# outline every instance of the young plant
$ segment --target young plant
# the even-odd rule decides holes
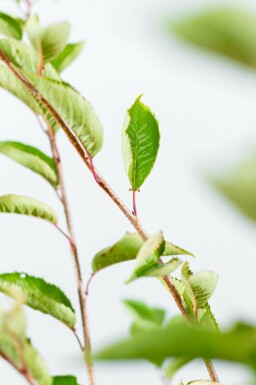
[[[93,276],[111,265],[134,259],[135,265],[131,275],[127,277],[127,283],[143,278],[156,277],[172,296],[181,314],[166,323],[164,311],[133,300],[126,300],[125,305],[133,312],[135,319],[131,329],[132,338],[97,353],[96,358],[111,359],[144,358],[163,368],[166,377],[170,378],[183,366],[196,357],[202,357],[209,373],[210,380],[192,382],[191,384],[220,384],[211,359],[215,357],[242,363],[252,368],[256,366],[256,342],[255,329],[247,325],[241,325],[225,333],[221,334],[208,302],[214,292],[217,282],[217,275],[210,271],[192,272],[187,261],[181,260],[181,256],[193,256],[189,252],[167,241],[161,230],[153,235],[147,234],[139,220],[136,196],[154,165],[159,148],[160,136],[158,121],[150,109],[143,104],[140,95],[128,110],[125,119],[122,136],[122,150],[125,169],[131,186],[132,211],[117,195],[95,167],[94,158],[103,146],[103,128],[90,103],[60,76],[60,72],[73,62],[83,47],[83,43],[68,43],[70,27],[66,22],[43,27],[38,17],[32,14],[32,3],[28,0],[18,5],[26,5],[26,17],[22,19],[0,13],[0,31],[5,37],[0,40],[0,85],[25,103],[37,117],[39,127],[48,138],[50,146],[50,154],[45,154],[40,150],[27,144],[11,141],[0,142],[0,152],[6,156],[44,178],[57,195],[62,205],[66,220],[66,228],[61,228],[56,214],[48,205],[33,198],[9,194],[0,197],[0,212],[32,216],[45,220],[64,236],[68,243],[73,261],[80,307],[78,316],[82,319],[82,339],[76,329],[76,316],[74,308],[64,293],[56,286],[22,272],[0,274],[0,291],[15,300],[18,305],[9,313],[2,312],[0,320],[0,356],[6,360],[32,385],[77,385],[77,379],[71,375],[55,377],[51,376],[44,362],[27,337],[23,309],[23,305],[52,316],[67,326],[74,334],[78,342],[86,364],[89,384],[95,385],[95,376],[88,321],[87,304],[90,282]],[[58,130],[62,129],[98,185],[110,198],[134,227],[135,233],[127,233],[113,245],[98,252],[92,260],[92,273],[89,282],[84,282],[79,255],[74,235],[62,168],[58,139]],[[181,275],[178,279],[172,275],[182,264]],[[23,34],[27,36],[30,46],[22,41]],[[174,359],[166,365],[166,358]],[[234,347],[240,345],[239,351]]]

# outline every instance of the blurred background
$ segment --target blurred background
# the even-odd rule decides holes
[[[79,60],[63,73],[63,78],[79,89],[94,106],[103,124],[105,132],[105,146],[94,162],[109,183],[130,206],[131,200],[128,181],[123,168],[121,153],[121,131],[125,111],[140,93],[144,94],[143,101],[153,109],[160,123],[161,143],[159,157],[152,173],[138,196],[138,210],[141,221],[149,234],[162,228],[168,240],[195,253],[196,259],[192,261],[192,270],[211,269],[219,273],[219,284],[210,304],[221,327],[227,327],[235,319],[255,322],[255,310],[256,226],[220,195],[209,181],[209,175],[217,175],[256,151],[256,70],[247,66],[191,45],[178,38],[171,30],[170,25],[179,18],[216,5],[229,5],[256,14],[256,1],[136,0],[65,0],[53,1],[45,0],[36,2],[35,8],[44,24],[65,19],[72,23],[72,41],[86,40],[86,46]],[[2,215],[0,219],[1,249],[1,272],[23,271],[36,276],[41,276],[63,288],[73,303],[77,304],[73,267],[66,242],[49,224],[30,218]],[[91,260],[98,250],[113,243],[132,227],[107,197],[97,186],[64,136],[61,132],[59,138],[75,230],[85,277],[89,277]],[[89,300],[89,316],[94,349],[128,334],[130,319],[120,301],[125,298],[135,298],[168,309],[170,317],[178,312],[168,294],[156,280],[144,279],[126,286],[124,282],[131,272],[133,264],[129,262],[114,266],[99,273],[92,282]],[[81,383],[86,384],[84,369],[74,337],[56,320],[27,309],[29,333],[35,345],[46,359],[53,374],[67,374],[76,372]],[[1,120],[0,140],[12,139],[35,145],[47,152],[48,144],[31,112],[20,102],[0,89]],[[42,200],[57,210],[63,224],[64,218],[55,195],[44,181],[29,171],[1,156],[0,161],[1,184],[0,194],[13,193],[27,195]],[[97,383],[103,385],[147,384],[156,385],[161,383],[160,374],[149,364],[96,364]],[[246,384],[248,375],[244,369],[216,362],[216,366],[222,383],[226,385]],[[176,376],[174,383],[208,377],[201,362],[193,362]],[[24,381],[5,362],[0,361],[1,381],[6,384],[22,385]],[[1,0],[1,11],[16,13],[15,3],[5,0]],[[1,302],[7,300],[1,295]]]

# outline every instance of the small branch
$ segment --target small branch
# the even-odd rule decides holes
[[[213,364],[211,360],[209,359],[204,359],[204,362],[210,377],[212,383],[213,382],[219,382],[219,379]]]
[[[86,290],[85,293],[87,297],[89,294],[89,288],[92,280],[95,275],[95,272],[91,273],[91,274],[87,282],[86,286]]]
[[[26,2],[27,8],[26,14],[27,20],[31,15],[32,7],[32,3],[31,0],[27,0]]]
[[[74,335],[79,345],[82,352],[84,351],[84,348],[82,343],[76,331],[76,329],[72,329]]]
[[[0,51],[0,58],[9,68],[13,73],[32,94],[41,101],[42,105],[48,110],[66,134],[70,142],[75,149],[76,150],[87,167],[92,173],[95,181],[105,192],[123,213],[138,233],[143,241],[147,241],[148,237],[138,219],[128,208],[124,203],[111,188],[106,181],[100,174],[95,167],[91,165],[90,157],[80,141],[70,128],[66,124],[55,110],[32,84],[15,68],[3,52]],[[170,276],[164,276],[163,278],[169,291],[173,297],[174,300],[184,318],[188,319],[187,311],[177,290]],[[215,370],[212,369],[213,365],[208,363],[207,366],[208,371],[211,378],[218,379],[213,374]],[[80,305],[86,307],[86,296],[83,292],[85,304]],[[92,362],[90,356],[85,354],[86,359]],[[86,344],[87,348],[88,344]]]

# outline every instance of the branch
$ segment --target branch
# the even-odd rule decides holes
[[[5,55],[5,54],[0,51],[0,58],[9,68],[13,73],[34,96],[40,100],[42,104],[50,113],[66,134],[70,142],[76,150],[87,167],[93,175],[96,182],[100,187],[108,195],[129,221],[138,233],[143,241],[147,241],[148,236],[140,223],[138,218],[132,213],[124,203],[111,188],[106,181],[100,174],[94,166],[92,166],[90,156],[79,140],[70,128],[66,124],[55,110],[31,83],[18,71],[16,69]],[[163,278],[167,287],[180,311],[186,320],[188,320],[188,313],[178,292],[170,276],[164,276]],[[218,378],[212,364],[208,362],[206,366],[209,373],[210,377],[213,382],[218,382]]]

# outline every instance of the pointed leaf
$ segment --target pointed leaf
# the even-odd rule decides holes
[[[173,258],[173,259],[166,263],[156,263],[152,265],[148,268],[142,271],[137,277],[137,278],[144,277],[162,277],[168,275],[174,271],[182,264],[181,260],[177,258]]]
[[[204,11],[197,15],[175,22],[172,29],[182,38],[196,45],[224,55],[238,61],[254,67],[256,66],[256,40],[255,36],[256,32],[256,18],[254,14],[246,12],[234,8],[221,7],[210,10]]]
[[[25,75],[34,85],[38,89],[40,93],[56,111],[69,126],[91,157],[95,156],[101,149],[103,142],[103,130],[101,124],[90,103],[86,100],[74,89],[66,83],[52,80],[47,78],[39,77],[26,73]]]
[[[43,313],[51,315],[65,324],[72,329],[76,322],[74,310],[69,300],[63,292],[56,286],[48,283],[42,279],[30,276],[24,273],[19,273],[6,273],[0,275],[0,291],[13,298],[18,302],[25,304],[30,307]]]
[[[65,69],[79,56],[82,51],[84,47],[84,42],[81,42],[77,43],[67,44],[63,50],[51,63],[58,72],[62,72]]]
[[[20,23],[14,18],[2,12],[0,12],[0,34],[20,40],[21,40],[22,36],[22,29]]]
[[[5,213],[18,214],[32,216],[46,220],[54,224],[58,223],[56,215],[49,206],[35,199],[23,196],[13,195],[5,195],[0,197],[0,213]]]
[[[43,177],[54,187],[58,186],[58,181],[56,169],[55,165],[54,160],[36,148],[22,143],[16,142],[7,141],[5,142],[0,142],[0,152],[4,154],[18,163],[26,167],[35,172]]]
[[[185,322],[182,324],[172,323],[163,328],[156,328],[144,333],[139,336],[122,341],[106,348],[96,355],[96,359],[113,360],[144,359],[157,361],[160,363],[168,357],[182,357],[187,356],[193,358],[199,357],[208,358],[214,358],[243,363],[256,368],[256,332],[255,328],[247,325],[239,325],[222,334],[201,329],[197,326],[188,326]]]
[[[217,322],[213,313],[212,312],[210,307],[208,303],[207,303],[204,308],[199,309],[198,314],[198,321],[201,327],[206,329],[220,332],[219,326]]]
[[[143,275],[144,271],[156,263],[160,257],[164,253],[165,244],[162,231],[161,231],[156,234],[148,239],[142,246],[136,258],[136,265],[134,271],[132,275],[127,282],[127,283]]]
[[[117,243],[98,252],[94,257],[92,262],[92,266],[93,272],[96,272],[111,265],[135,259],[140,249],[144,243],[140,237],[137,233],[133,233],[127,232]],[[181,255],[193,255],[185,250],[168,242],[165,242],[165,249],[163,253],[164,256]]]
[[[166,313],[164,309],[149,306],[146,304],[144,302],[130,299],[124,299],[123,302],[125,306],[132,314],[135,320],[141,320],[150,322],[160,326],[163,324],[165,317]]]
[[[53,377],[53,384],[51,385],[79,385],[77,381],[76,377],[72,376],[55,376],[57,377]]]
[[[50,25],[44,28],[40,26],[37,16],[31,16],[26,25],[26,31],[32,46],[38,54],[43,56],[44,64],[54,59],[64,48],[68,39],[70,32],[70,27],[69,23],[65,22]]]
[[[158,127],[158,123],[154,115],[147,106],[146,106],[140,101],[141,97],[140,95],[129,110],[124,123],[122,138],[122,151],[125,168],[127,174],[133,190],[135,191],[139,189],[149,174],[155,162],[159,147],[160,135]]]

